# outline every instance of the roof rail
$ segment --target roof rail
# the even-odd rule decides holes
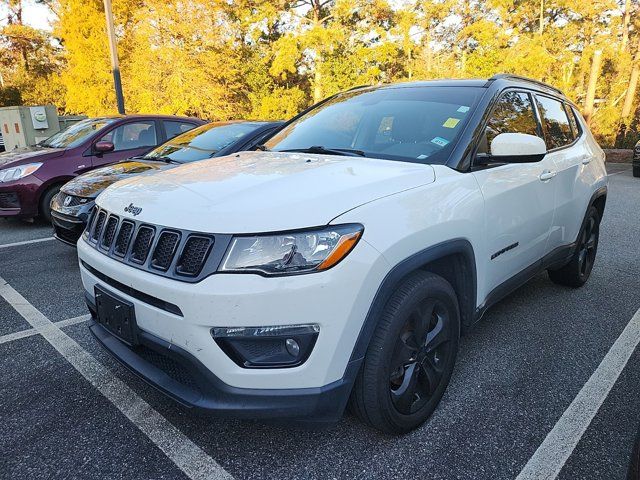
[[[501,79],[510,79],[528,82],[554,91],[564,96],[564,94],[561,90],[557,88],[540,81],[526,77],[513,74],[497,74],[488,79],[488,81],[493,81]]]

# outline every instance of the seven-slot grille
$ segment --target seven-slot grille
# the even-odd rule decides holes
[[[222,251],[213,256],[213,246],[219,236],[221,240],[230,241],[230,235],[204,234],[142,223],[132,219],[123,219],[97,207],[92,213],[84,237],[87,242],[102,253],[114,259],[139,269],[143,269],[155,274],[190,282],[194,282],[215,271],[217,267],[212,263],[219,262]],[[215,257],[211,262],[209,257]]]

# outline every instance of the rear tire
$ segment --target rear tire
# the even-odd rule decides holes
[[[454,366],[459,343],[460,327],[459,307],[455,292],[449,283],[441,277],[432,273],[420,271],[412,274],[399,286],[385,306],[369,346],[361,369],[356,379],[350,400],[351,410],[364,422],[387,434],[401,434],[413,430],[429,418],[439,403],[449,382]]]
[[[47,223],[51,224],[52,220],[50,204],[54,196],[60,191],[61,185],[54,185],[45,191],[41,198],[40,204],[40,208],[39,212],[43,220]]]
[[[579,234],[576,250],[569,263],[561,268],[556,270],[548,270],[549,277],[554,283],[575,288],[580,287],[585,284],[589,277],[596,257],[599,238],[600,215],[597,209],[592,205],[588,211]]]

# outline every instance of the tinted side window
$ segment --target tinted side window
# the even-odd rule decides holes
[[[171,139],[177,136],[194,128],[196,126],[188,122],[172,121],[163,121],[164,126],[167,138],[167,140]]]
[[[561,102],[552,98],[541,96],[536,96],[542,120],[546,144],[549,150],[561,147],[572,143],[574,139],[567,115]]]
[[[116,128],[101,138],[101,141],[111,141],[114,145],[114,151],[126,150],[157,145],[157,139],[155,121],[145,121],[143,122],[133,122],[122,125]]]
[[[522,92],[509,91],[502,95],[497,104],[487,124],[486,133],[486,144],[480,146],[480,152],[485,153],[489,150],[491,142],[496,136],[502,133],[522,133],[536,136],[538,134],[536,118],[534,112],[530,95],[526,93]]]

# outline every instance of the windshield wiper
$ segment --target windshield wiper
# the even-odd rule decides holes
[[[170,159],[172,158],[166,156],[150,157],[146,157],[142,156],[144,157],[139,157],[146,160],[159,161],[160,161],[164,162],[168,164],[181,164],[183,163],[173,159]]]
[[[280,150],[280,152],[292,152],[311,153],[333,155],[352,156],[356,156],[365,157],[366,155],[364,151],[359,150],[355,149],[333,148],[326,148],[323,146],[317,145],[306,148],[292,149]]]

